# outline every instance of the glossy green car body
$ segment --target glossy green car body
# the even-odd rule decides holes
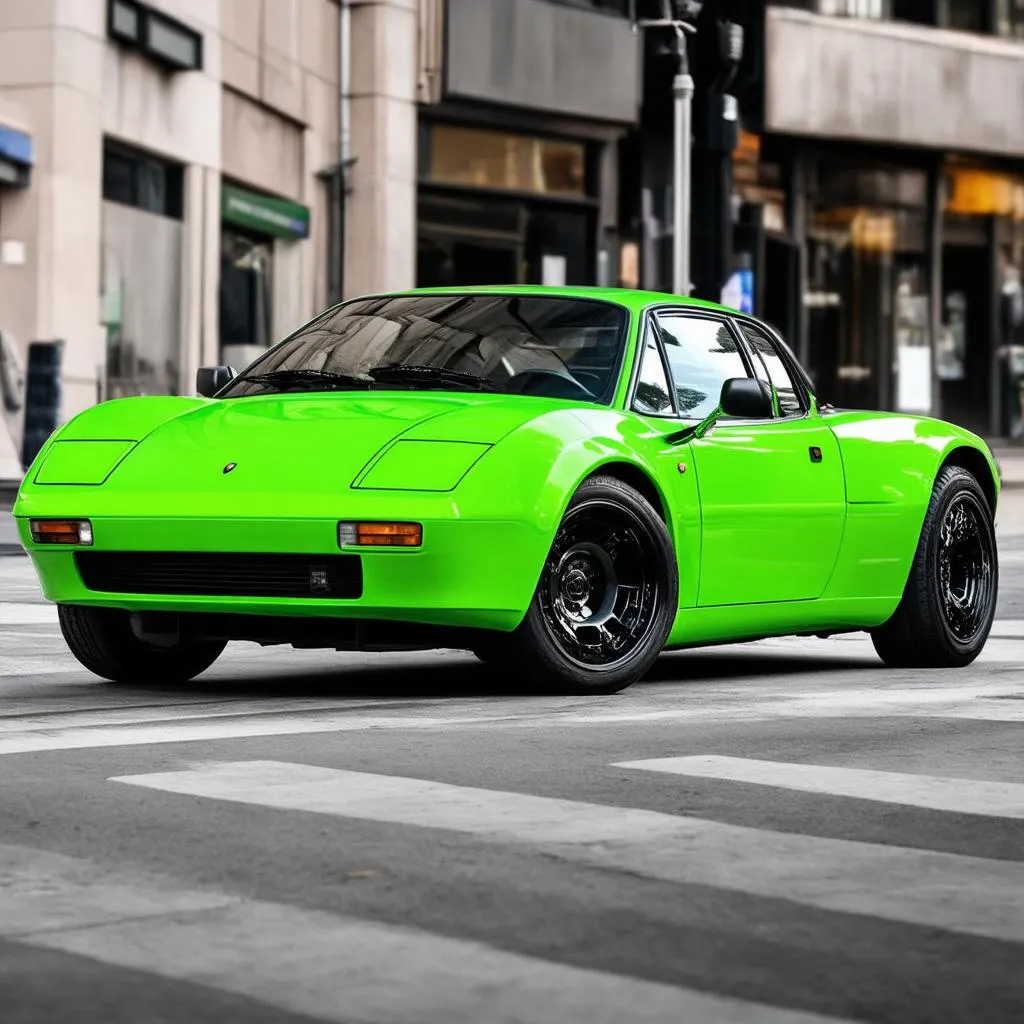
[[[628,340],[611,404],[520,395],[452,390],[265,394],[239,398],[145,397],[108,401],[80,414],[54,433],[27,473],[14,510],[23,544],[33,561],[48,600],[140,611],[247,613],[281,616],[348,618],[513,631],[527,614],[558,526],[577,487],[594,474],[619,477],[645,495],[666,523],[679,563],[678,609],[668,641],[671,647],[798,633],[815,634],[876,627],[891,617],[903,594],[936,477],[946,463],[961,464],[977,478],[994,512],[999,490],[998,471],[983,440],[949,423],[906,415],[822,410],[808,393],[805,414],[756,422],[721,419],[702,436],[681,441],[675,435],[690,422],[630,411],[645,323],[652,310],[701,311],[712,317],[743,319],[729,309],[650,293],[591,289],[452,289],[458,293],[582,297],[623,307],[628,314]],[[338,554],[338,521],[412,521],[424,526],[419,548],[360,550],[364,586],[361,598],[217,596],[110,593],[87,589],[76,567],[74,547],[35,544],[28,522],[47,517],[89,519],[96,551]]]

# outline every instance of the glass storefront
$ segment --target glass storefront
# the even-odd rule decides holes
[[[221,203],[222,224],[219,293],[219,333],[222,359],[231,364],[246,365],[275,340],[274,303],[274,267],[276,246],[308,238],[310,227],[310,211],[304,206],[279,197],[266,195],[226,183],[222,186]]]
[[[844,161],[823,159],[812,164],[808,214],[807,289],[804,297],[808,321],[807,363],[822,399],[835,405],[854,408],[892,408],[927,413],[933,405],[928,318],[927,176],[923,172],[899,168],[855,167]]]
[[[417,285],[424,286],[511,284],[585,285],[594,283],[597,203],[591,181],[589,147],[581,141],[441,123],[420,123]]]
[[[1021,399],[1024,380],[1024,178],[951,160],[946,169],[946,202],[943,261],[943,319],[938,345],[943,386],[944,411],[973,429],[1013,437],[1024,436],[1021,420]]]

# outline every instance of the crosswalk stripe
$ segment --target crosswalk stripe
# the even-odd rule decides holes
[[[24,602],[0,602],[0,626],[13,625],[46,624],[57,624],[57,610],[56,605]]]
[[[63,724],[54,721],[6,723],[0,716],[0,755],[54,751],[354,731],[500,727],[511,728],[547,728],[710,721],[759,721],[792,718],[913,717],[1024,723],[1024,702],[1020,687],[987,685],[958,688],[824,691],[815,693],[757,692],[753,700],[734,688],[692,696],[683,693],[680,703],[668,708],[630,705],[630,696],[620,700],[621,708],[578,711],[556,700],[519,708],[498,703],[433,700],[415,702],[424,706],[422,714],[372,714],[365,709],[380,706],[378,702],[312,707],[300,700],[279,702],[268,714],[248,700],[245,707],[218,713],[181,711],[174,715],[158,710],[119,717],[77,713],[62,717]]]
[[[402,825],[451,830],[490,841],[528,844],[562,859],[678,883],[712,886],[759,896],[780,898],[828,910],[870,916],[1011,941],[1024,941],[1024,865],[944,853],[762,830],[636,808],[616,807],[283,762],[255,761],[201,765],[182,771],[116,777],[113,781],[165,791],[279,809],[306,811]]]
[[[200,984],[255,999],[289,1012],[331,1021],[359,1020],[371,1024],[475,1024],[479,1021],[515,1021],[519,1024],[547,1024],[551,1021],[663,1024],[691,1021],[726,1024],[839,1024],[836,1019],[548,961],[423,931],[279,904],[172,887],[144,878],[109,880],[87,862],[0,846],[0,934],[25,945],[73,954],[104,964]]]
[[[322,716],[311,714],[250,715],[234,718],[223,716],[191,717],[163,722],[116,725],[72,726],[51,730],[0,732],[0,755],[49,751],[176,743],[270,736],[328,733],[385,729],[432,729],[462,725],[484,724],[501,720],[501,716],[422,716],[355,715],[335,712]]]
[[[812,793],[846,797],[964,814],[1024,819],[1024,785],[1019,784],[827,766],[709,755],[694,755],[616,763],[615,767],[710,779],[754,784]]]

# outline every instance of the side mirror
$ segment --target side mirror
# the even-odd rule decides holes
[[[724,381],[719,403],[700,423],[665,436],[665,442],[675,445],[703,438],[723,415],[746,419],[769,419],[775,415],[775,400],[772,388],[764,382],[748,378],[735,378]]]
[[[214,366],[212,367],[202,367],[197,371],[196,386],[197,392],[200,396],[212,398],[236,376],[236,371],[230,366]]]
[[[720,407],[724,415],[745,419],[768,419],[774,417],[774,401],[771,387],[766,382],[749,378],[735,378],[725,381],[721,392]]]

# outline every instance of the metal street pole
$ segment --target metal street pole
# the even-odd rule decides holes
[[[674,162],[673,185],[674,208],[673,227],[673,290],[675,294],[689,296],[691,291],[690,256],[692,193],[692,107],[694,92],[694,81],[688,70],[686,60],[685,39],[680,38],[680,67],[674,79]]]
[[[695,84],[689,71],[686,34],[696,32],[695,27],[683,18],[687,10],[694,5],[694,0],[660,0],[662,18],[637,18],[637,0],[631,0],[631,18],[634,28],[669,30],[675,33],[677,69],[673,84],[674,103],[673,204],[673,290],[674,294],[690,296],[692,288],[690,258],[692,207],[692,112]]]

